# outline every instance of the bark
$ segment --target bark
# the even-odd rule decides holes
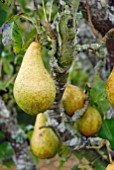
[[[106,1],[105,7],[100,1],[92,0],[94,1],[88,0],[88,1],[90,12],[92,22],[96,30],[103,36],[105,36],[110,30],[114,28],[114,2],[112,1]],[[114,36],[110,36],[110,34],[107,35],[109,35],[106,41],[106,45],[108,53],[107,60],[106,69],[111,70],[113,70],[112,69],[114,65]],[[80,3],[80,9],[82,12],[85,18],[88,20],[88,16],[86,6],[86,0],[81,0]]]
[[[114,27],[114,22],[112,18],[111,19],[111,14],[112,16],[114,15],[114,11],[112,9],[114,6],[114,4],[112,3],[108,4],[107,2],[106,6],[103,6],[102,2],[101,4],[100,1],[92,0],[94,1],[88,0],[89,7],[90,11],[91,19],[93,24],[96,29],[97,30],[104,36],[110,29]],[[82,11],[85,18],[88,19],[87,11],[86,6],[86,0],[81,0],[80,3],[80,10]]]
[[[0,128],[2,132],[4,132],[5,135],[7,140],[9,141],[14,151],[14,153],[13,160],[16,166],[17,170],[37,170],[36,166],[34,164],[32,159],[30,155],[29,147],[26,140],[24,132],[17,124],[17,121],[15,112],[14,108],[12,111],[9,111],[5,105],[5,104],[1,98],[0,101]]]

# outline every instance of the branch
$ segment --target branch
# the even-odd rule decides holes
[[[110,4],[106,4],[105,7],[98,1],[94,0],[93,1],[89,0],[88,0],[89,6],[90,11],[91,15],[92,24],[94,25],[95,29],[99,31],[103,36],[112,28],[114,27],[113,19],[112,21],[111,19],[111,14],[113,17],[113,11],[111,9],[112,6]],[[85,17],[87,20],[88,16],[86,8],[86,0],[80,0],[80,7],[79,7],[82,12],[84,17]]]
[[[96,31],[91,19],[90,8],[89,7],[88,0],[86,0],[86,5],[88,18],[88,21],[92,31],[96,38],[99,38],[99,36],[97,32],[98,31]]]
[[[36,170],[36,168],[34,164],[30,155],[29,154],[29,148],[27,143],[26,140],[24,132],[17,124],[16,117],[14,111],[12,111],[12,112],[7,109],[3,100],[1,98],[0,100],[0,126],[1,130],[5,135],[7,139],[10,143],[14,151],[15,156],[14,154],[13,160],[17,168],[17,170],[25,170],[27,168],[29,170]]]

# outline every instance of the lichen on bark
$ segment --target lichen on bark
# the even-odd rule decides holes
[[[23,130],[18,126],[15,113],[15,109],[10,111],[7,108],[3,100],[0,97],[0,128],[5,135],[7,140],[9,141],[11,145],[13,150],[14,150],[13,160],[16,166],[17,170],[37,170],[37,169],[33,161],[31,156],[30,155],[30,149],[27,143],[25,135]]]

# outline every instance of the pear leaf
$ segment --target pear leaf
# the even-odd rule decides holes
[[[11,4],[11,0],[0,0],[0,2],[6,5],[10,6]]]
[[[73,166],[70,170],[78,170],[79,169],[77,165]]]
[[[2,42],[4,45],[5,46],[9,44],[10,44],[12,49],[14,50],[12,51],[16,54],[19,53],[20,50],[22,46],[22,40],[20,32],[18,27],[16,23],[14,21],[12,22],[7,22],[3,25],[2,34]]]
[[[99,137],[109,140],[110,144],[111,144],[111,148],[114,149],[114,131],[113,133],[114,129],[114,118],[110,118],[112,119],[107,119],[103,120],[103,121],[101,129],[98,134]]]

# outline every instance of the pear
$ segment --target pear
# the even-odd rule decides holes
[[[114,107],[114,67],[111,73],[108,78],[107,82],[106,83],[106,91],[107,97],[112,106]]]
[[[65,89],[63,93],[62,100],[62,102],[64,109],[69,116],[72,116],[75,111],[82,108],[84,105],[86,96],[82,89],[79,88],[79,87],[69,84],[67,84]]]
[[[60,143],[58,138],[54,131],[50,128],[46,127],[45,129],[45,127],[40,129],[39,127],[46,125],[46,121],[47,121],[46,117],[43,113],[39,113],[36,118],[36,120],[33,133],[31,139],[31,148],[34,154],[40,159],[45,159],[54,157],[58,151]]]
[[[114,170],[114,162],[113,162],[109,164],[108,164],[106,168],[106,170]]]
[[[23,60],[19,71],[14,84],[14,88],[13,93],[14,91],[14,97],[17,103],[23,111],[29,114],[34,115],[44,111],[51,107],[54,101],[56,93],[55,85],[53,80],[51,76],[46,69],[43,62],[42,57],[40,43],[38,42],[32,42],[28,48],[23,58]]]
[[[94,135],[100,130],[102,123],[102,119],[100,114],[96,109],[89,105],[86,111],[82,117],[80,118],[79,119],[76,123],[77,124],[77,128],[79,131],[81,133],[85,136],[89,137],[90,136]]]

